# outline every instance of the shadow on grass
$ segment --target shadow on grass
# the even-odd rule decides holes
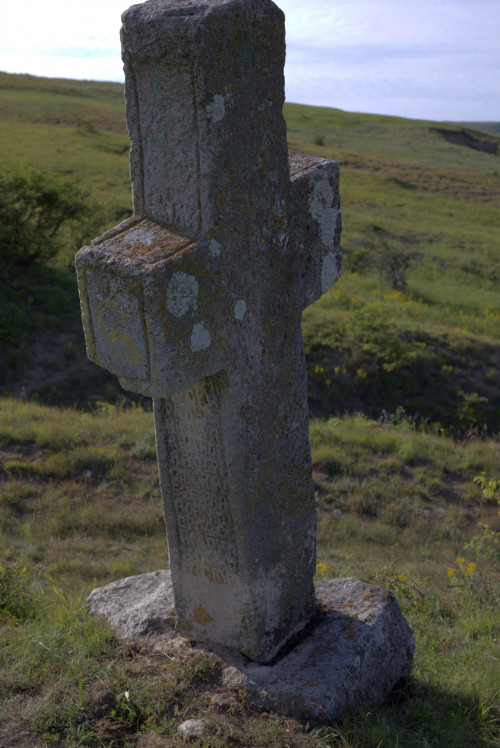
[[[111,403],[144,400],[122,390],[116,377],[90,362],[86,355],[75,272],[71,268],[40,265],[0,280],[0,292],[2,299],[0,306],[0,394],[15,395],[46,404],[61,406],[74,406],[86,409],[98,400]]]
[[[410,677],[407,681],[398,685],[388,699],[380,706],[346,714],[339,726],[322,728],[317,732],[324,746],[359,745],[368,748],[383,746],[387,748],[420,748],[424,746],[445,746],[449,748],[497,748],[500,737],[500,711],[493,708],[480,697],[468,697],[441,686],[433,686],[416,677]]]
[[[308,393],[310,416],[323,418],[360,412],[372,419],[393,420],[403,417],[415,422],[425,424],[450,435],[460,436],[475,429],[479,433],[491,435],[500,432],[500,382],[497,374],[500,367],[500,348],[474,339],[447,336],[435,337],[419,334],[418,341],[428,353],[416,362],[386,371],[378,359],[364,351],[321,344],[306,352],[308,372]]]

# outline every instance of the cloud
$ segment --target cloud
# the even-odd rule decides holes
[[[304,29],[295,26],[293,9],[298,0],[283,0],[282,5],[289,6],[287,45],[286,90],[287,100],[341,108],[354,111],[373,112],[432,119],[483,119],[500,120],[500,46],[497,39],[497,30],[500,26],[500,3],[489,0],[476,0],[473,4],[464,0],[380,0],[376,2],[364,0],[336,0],[334,13],[328,12],[328,4],[321,0],[313,7],[326,16],[316,19],[316,33],[311,20],[304,20]]]
[[[115,58],[117,53],[116,48],[93,47],[90,45],[85,46],[52,47],[46,50],[41,50],[40,54],[57,57],[76,58],[81,60],[85,60],[96,57],[103,58]]]
[[[276,0],[285,13],[287,34],[286,91],[287,100],[359,111],[438,119],[483,119],[500,120],[500,45],[497,38],[500,25],[500,0],[342,0],[311,0]],[[8,2],[3,10],[0,31],[0,69],[15,72],[104,80],[123,80],[119,41],[120,16],[128,3],[124,0],[92,0],[76,5],[65,0],[25,0],[21,3]]]

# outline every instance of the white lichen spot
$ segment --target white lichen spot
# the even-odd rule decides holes
[[[207,116],[215,123],[220,121],[224,118],[225,114],[225,98],[221,95],[216,94],[213,99],[210,103],[206,105]]]
[[[323,178],[313,183],[313,190],[309,200],[309,205],[311,214],[318,223],[320,228],[321,239],[323,243],[328,246],[332,245],[334,241],[338,211],[332,205],[334,194],[327,178]]]
[[[212,239],[211,239],[208,244],[210,253],[213,257],[219,256],[221,251],[221,246],[216,240]]]
[[[198,291],[198,282],[194,276],[181,272],[175,272],[172,277],[167,288],[166,301],[166,307],[175,317],[181,317],[189,311],[196,308],[196,302]]]
[[[191,349],[194,353],[205,349],[209,347],[211,343],[211,337],[209,332],[202,323],[196,323],[193,328],[191,339]]]
[[[154,235],[149,233],[145,228],[134,228],[125,233],[126,241],[133,246],[141,245],[146,246],[152,245],[155,239]]]
[[[246,311],[246,302],[242,299],[237,301],[234,307],[234,315],[236,319],[240,321],[244,318]]]
[[[321,288],[323,294],[335,283],[339,276],[339,273],[335,255],[330,252],[324,257],[321,272]]]
[[[323,178],[313,182],[313,190],[310,199],[310,207],[311,213],[316,220],[320,220],[325,209],[330,206],[333,200],[333,191],[327,178]]]

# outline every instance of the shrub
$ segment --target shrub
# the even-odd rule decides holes
[[[43,262],[55,256],[65,242],[80,238],[82,226],[88,222],[88,216],[93,210],[87,195],[76,183],[30,167],[20,169],[0,172],[0,269],[11,270],[15,267],[29,267],[36,263]]]
[[[407,286],[407,271],[416,260],[419,255],[415,248],[418,239],[412,235],[397,235],[377,225],[370,225],[362,237],[352,248],[350,262],[352,270],[359,271],[367,267],[375,267],[378,271],[382,280],[388,284],[393,290],[404,292]]]
[[[21,568],[15,565],[9,564],[0,560],[0,624],[7,620],[12,620],[16,622],[22,622],[35,615],[35,607],[26,568]]]

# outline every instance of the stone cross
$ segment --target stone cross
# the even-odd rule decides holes
[[[126,82],[126,114],[131,143],[130,165],[135,215],[77,254],[77,270],[88,356],[118,376],[123,387],[153,398],[160,478],[178,630],[193,640],[221,643],[259,662],[270,662],[288,640],[308,623],[314,610],[315,536],[316,522],[308,431],[305,361],[301,331],[301,312],[335,282],[340,272],[340,222],[337,163],[306,157],[288,158],[284,114],[284,13],[270,0],[150,0],[123,13],[122,45]]]

